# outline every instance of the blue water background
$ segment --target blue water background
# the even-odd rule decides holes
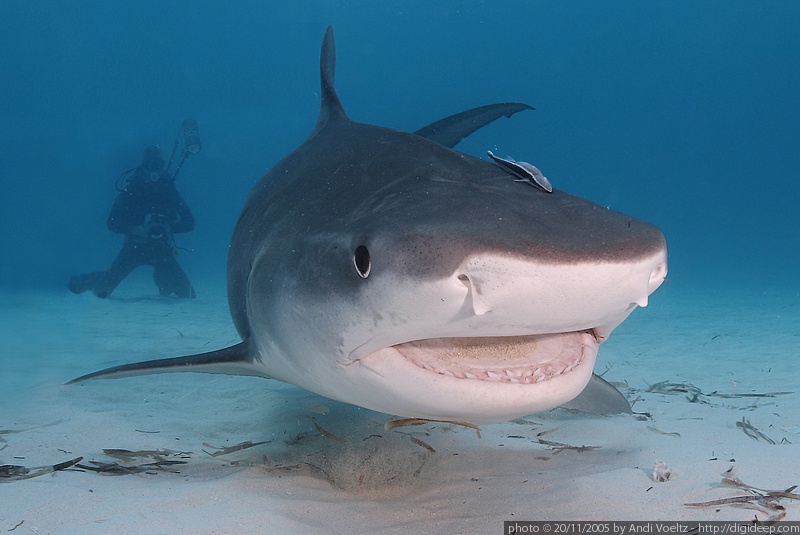
[[[305,139],[314,125],[319,105],[318,67],[320,42],[326,25],[334,25],[338,55],[337,89],[348,114],[355,120],[409,131],[466,108],[501,101],[526,101],[538,109],[484,128],[457,148],[482,157],[488,148],[536,164],[558,188],[658,225],[668,236],[671,284],[722,282],[740,286],[789,285],[795,289],[800,253],[800,104],[800,1],[537,2],[389,1],[155,1],[119,2],[80,0],[69,2],[0,2],[0,223],[0,287],[63,289],[70,274],[108,267],[122,240],[104,227],[118,174],[139,164],[144,146],[157,142],[169,152],[185,117],[198,120],[204,149],[187,161],[177,181],[198,222],[195,232],[177,239],[185,249],[179,259],[195,281],[224,281],[228,241],[246,194],[261,174]]]

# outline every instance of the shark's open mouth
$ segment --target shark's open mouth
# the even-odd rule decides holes
[[[588,349],[595,355],[599,343],[592,330],[562,333],[511,337],[453,338],[424,339],[393,346],[400,354],[419,367],[435,373],[456,378],[498,382],[529,384],[537,383],[573,370],[581,363]]]

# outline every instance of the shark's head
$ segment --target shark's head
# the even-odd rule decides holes
[[[350,121],[342,110],[332,84],[332,36],[329,31],[323,51],[323,111],[317,129],[302,146],[270,170],[252,192],[234,234],[229,265],[229,294],[234,318],[242,336],[256,351],[264,373],[335,399],[402,416],[477,422],[499,421],[555,407],[577,396],[590,379],[599,343],[661,284],[666,274],[666,249],[663,234],[651,225],[557,190],[549,193],[518,181],[495,164],[455,151],[423,137]]]
[[[331,397],[395,415],[478,422],[499,421],[555,407],[577,396],[590,379],[599,343],[661,284],[667,271],[664,236],[655,227],[559,191],[549,193],[517,182],[496,166],[406,134],[350,123],[332,128],[331,145],[320,150],[320,140],[300,159],[316,162],[304,185],[296,184],[298,201],[284,231],[271,232],[252,250],[256,256],[248,276],[247,297],[249,335],[259,348],[267,374]],[[267,175],[278,178],[297,163],[292,156]],[[288,194],[279,204],[290,203]]]

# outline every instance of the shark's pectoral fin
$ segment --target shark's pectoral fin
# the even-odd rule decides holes
[[[628,401],[622,393],[612,385],[594,373],[589,382],[583,391],[575,398],[569,402],[560,406],[564,408],[595,414],[601,414],[606,415],[611,414],[632,413],[631,407]]]
[[[70,384],[94,378],[115,378],[149,374],[173,372],[192,372],[263,376],[264,374],[257,371],[254,365],[255,358],[246,341],[227,348],[210,352],[180,357],[146,361],[111,367],[73,379],[65,384]]]
[[[465,138],[477,130],[503,116],[509,117],[523,110],[531,110],[535,108],[523,103],[499,103],[473,108],[437,121],[414,132],[414,134],[431,140],[447,147],[452,148]]]

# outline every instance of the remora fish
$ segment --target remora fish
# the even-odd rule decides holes
[[[411,134],[349,120],[334,90],[335,51],[332,29],[327,28],[321,52],[321,110],[316,127],[304,143],[265,174],[248,196],[232,237],[227,268],[229,308],[242,343],[210,353],[117,366],[75,379],[179,371],[258,375],[288,382],[330,398],[399,416],[482,423],[499,422],[561,405],[578,396],[590,381],[599,344],[663,282],[667,271],[665,238],[656,227],[555,189],[552,193],[517,183],[499,166],[449,148],[475,130],[501,116],[530,108],[523,104],[497,104],[451,116]],[[616,391],[598,379],[592,392]]]

